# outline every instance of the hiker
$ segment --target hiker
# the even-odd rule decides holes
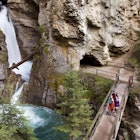
[[[109,97],[108,102],[108,108],[109,112],[107,113],[110,115],[114,115],[112,114],[114,111],[115,107],[114,102],[112,97]]]
[[[114,91],[112,94],[112,96],[114,100],[114,102],[115,102],[118,96],[118,93]]]
[[[116,112],[119,106],[119,98],[117,97],[114,102],[115,104],[115,110]]]

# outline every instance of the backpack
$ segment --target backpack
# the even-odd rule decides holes
[[[119,107],[119,101],[117,100],[115,100],[115,107]]]

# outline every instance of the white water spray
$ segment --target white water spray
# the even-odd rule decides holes
[[[8,53],[8,57],[9,67],[12,66],[13,63],[17,63],[21,61],[21,57],[18,44],[17,45],[17,41],[14,28],[10,18],[8,14],[8,11],[6,7],[5,6],[1,6],[0,17],[0,28],[5,35],[6,39],[5,41],[6,41]]]
[[[19,48],[16,37],[15,31],[13,25],[11,21],[10,15],[8,14],[8,10],[6,6],[0,6],[1,7],[0,14],[0,29],[4,34],[6,38],[5,40],[6,42],[8,54],[8,58],[9,66],[10,68],[15,62],[15,64],[21,61],[21,56]],[[29,81],[31,66],[32,68],[32,62],[28,61],[24,63],[19,66],[17,70],[16,68],[11,71],[13,71],[17,74],[21,74],[21,78],[25,81],[27,82]]]
[[[9,67],[11,67],[15,62],[15,64],[21,61],[21,56],[19,48],[16,37],[15,31],[9,15],[8,14],[8,10],[6,6],[0,5],[0,30],[4,33],[5,37],[6,45],[7,45],[8,57]],[[22,79],[26,82],[28,82],[30,77],[30,71],[32,66],[32,62],[28,61],[25,62],[18,67],[18,69],[16,69],[16,68],[11,71],[13,71],[17,74],[20,74]],[[11,100],[11,103],[15,104],[17,102],[20,95],[22,91],[24,84],[14,93],[14,94]]]
[[[16,104],[22,91],[24,84],[22,84],[22,85],[14,94],[11,99],[11,103],[14,104]]]

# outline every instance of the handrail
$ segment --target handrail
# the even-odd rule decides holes
[[[120,75],[116,74],[116,79],[113,84],[108,93],[101,106],[99,109],[99,110],[96,115],[88,131],[87,132],[86,136],[82,139],[85,140],[86,140],[93,134],[98,123],[102,114],[103,114],[105,105],[106,105],[108,99],[112,92],[112,89],[113,91],[119,81],[119,76]]]
[[[107,64],[108,65],[112,63],[112,64],[115,63],[113,64],[118,64],[120,66],[114,65],[112,66],[120,67],[124,67],[124,65],[125,64],[116,62],[108,61]]]
[[[125,108],[126,104],[129,94],[128,89],[129,91],[129,87],[131,87],[133,83],[133,76],[130,76],[128,81],[127,84],[127,85],[124,91],[124,95],[121,101],[120,106],[118,110],[118,111],[117,115],[113,124],[113,126],[111,130],[111,131],[110,135],[111,134],[108,139],[108,140],[112,140],[110,139],[115,140],[116,139],[118,131],[122,116]],[[117,125],[116,125],[118,121],[119,124]]]
[[[120,74],[119,73],[109,72],[104,70],[98,69],[96,69],[95,74],[103,77],[106,77],[107,73],[109,75],[110,79],[115,80],[116,80],[116,75]]]
[[[108,74],[108,71],[103,70],[99,69],[96,69],[96,75],[98,75],[98,71],[107,72]],[[117,74],[113,72],[109,72],[109,75],[110,73],[115,75]]]
[[[135,68],[133,68],[129,67],[122,63],[112,62],[113,61],[108,61],[107,64],[108,66],[112,66],[116,67],[123,68],[130,71],[135,71]],[[114,64],[119,64],[117,65],[112,65]]]

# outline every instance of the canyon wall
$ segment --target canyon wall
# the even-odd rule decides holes
[[[23,58],[29,55],[30,53],[35,52],[33,60],[33,65],[29,85],[24,90],[23,102],[47,106],[51,108],[55,107],[57,95],[56,94],[60,87],[55,86],[55,78],[59,76],[59,74],[65,72],[67,69],[72,68],[79,71],[81,65],[89,65],[98,66],[105,65],[108,61],[112,61],[112,58],[117,57],[129,51],[133,46],[137,38],[134,31],[140,29],[139,25],[140,21],[140,4],[139,0],[107,0],[109,1],[101,0],[31,0],[8,0],[7,5],[15,28],[20,49]],[[129,114],[126,114],[121,127],[122,132],[120,132],[118,139],[122,139],[131,132],[131,137],[139,140],[139,128],[137,124],[139,117],[132,115],[139,111],[139,97],[137,101],[129,102]],[[7,56],[6,45],[4,39],[4,35],[0,32],[0,61],[1,73],[3,73],[7,67]],[[3,80],[5,79],[5,75],[1,74],[1,87],[3,90]],[[130,125],[131,116],[128,120],[127,115],[132,116],[133,120]],[[131,127],[133,129],[123,129]],[[135,111],[135,113],[131,112]]]
[[[26,56],[32,52],[36,52],[33,61],[33,65],[30,83],[28,89],[27,87],[24,101],[29,103],[42,104],[51,107],[55,104],[56,100],[56,96],[54,91],[54,87],[49,86],[56,80],[49,75],[52,75],[57,78],[58,73],[63,73],[70,67],[76,70],[79,70],[81,65],[91,65],[98,66],[105,65],[108,61],[112,61],[112,58],[117,57],[125,53],[130,50],[133,46],[137,38],[134,31],[139,29],[140,4],[139,0],[116,0],[107,0],[109,1],[101,0],[31,0],[8,0],[8,5],[10,14],[14,23],[21,52],[23,57]],[[55,90],[59,90],[58,86]]]

